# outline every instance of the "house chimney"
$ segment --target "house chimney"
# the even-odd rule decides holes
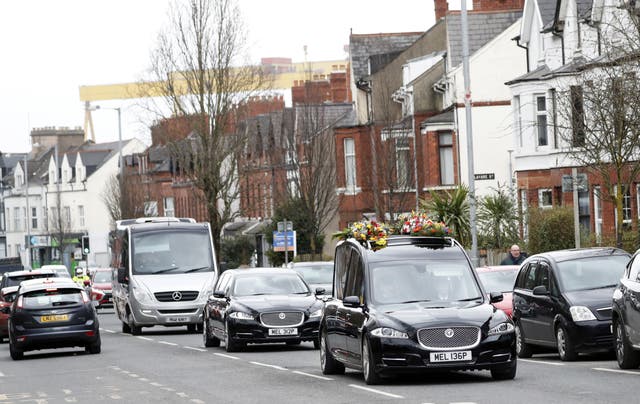
[[[448,10],[448,0],[434,0],[435,12],[435,18],[436,22],[438,21],[445,16]]]
[[[519,10],[523,10],[525,0],[473,0],[473,11],[498,11]]]

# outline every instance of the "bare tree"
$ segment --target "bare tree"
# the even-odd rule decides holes
[[[109,213],[112,223],[118,220],[130,218],[136,218],[144,215],[144,202],[145,200],[144,191],[148,190],[148,186],[134,176],[128,176],[126,181],[120,181],[118,174],[113,174],[106,182],[105,186],[101,194],[101,198]]]
[[[173,145],[173,153],[182,171],[203,194],[213,234],[216,250],[220,248],[220,235],[224,225],[239,214],[233,206],[238,196],[237,156],[247,139],[235,132],[235,124],[243,111],[236,107],[268,85],[268,78],[259,67],[251,66],[244,58],[246,37],[238,7],[233,0],[194,0],[187,3],[174,3],[171,9],[169,25],[159,36],[158,44],[152,56],[152,70],[155,80],[150,92],[161,95],[172,115],[186,118],[192,130],[187,140]]]
[[[338,109],[328,104],[307,103],[296,105],[295,110],[295,130],[289,134],[286,143],[286,154],[285,161],[287,169],[287,182],[288,194],[291,199],[299,199],[299,206],[305,212],[303,216],[307,219],[306,230],[310,240],[310,248],[312,253],[321,253],[323,245],[324,231],[337,211],[338,201],[335,189],[336,168],[335,153],[335,142],[333,132],[333,126],[342,116],[339,109],[335,115],[329,111]]]
[[[570,83],[558,92],[558,114],[557,125],[561,138],[568,150],[569,155],[577,165],[585,167],[601,185],[601,197],[610,200],[616,211],[616,244],[622,248],[623,224],[626,218],[623,206],[625,195],[629,195],[631,188],[640,178],[640,116],[637,112],[637,107],[640,103],[640,82],[637,76],[640,69],[640,29],[635,2],[622,2],[622,7],[612,9],[606,14],[609,18],[601,22],[601,56],[594,60],[587,61]]]

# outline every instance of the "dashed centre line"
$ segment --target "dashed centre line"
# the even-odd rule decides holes
[[[362,386],[354,384],[349,384],[350,387],[367,391],[373,393],[381,395],[392,398],[402,399],[405,397],[403,396],[394,394],[375,389]]]
[[[328,377],[317,375],[312,374],[300,371],[292,371],[292,373],[293,373],[310,377],[322,380],[331,381],[335,379],[333,379]]]
[[[137,336],[138,339],[149,341],[155,341],[151,338],[141,336]]]
[[[288,370],[287,368],[275,365],[267,364],[259,362],[251,361],[249,363],[260,366],[267,367],[279,370],[287,371]]]
[[[627,374],[638,376],[640,376],[640,372],[636,371],[624,370],[617,369],[599,368],[592,368],[593,370],[600,371],[616,373]]]
[[[195,347],[187,346],[183,346],[184,349],[187,349],[202,352],[207,352],[207,350],[205,349]]]
[[[214,355],[215,355],[227,358],[237,360],[241,360],[239,359],[241,358],[230,355],[219,353],[214,353]]]
[[[523,359],[517,359],[520,361],[530,363],[539,364],[543,364],[557,366],[565,366],[565,364],[563,363],[552,362],[546,361],[537,360]]]
[[[176,343],[174,343],[166,341],[158,341],[159,344],[163,344],[171,346],[178,346],[178,344]]]

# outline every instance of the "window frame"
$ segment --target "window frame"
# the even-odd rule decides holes
[[[344,156],[345,164],[344,168],[345,172],[345,188],[348,193],[350,189],[354,193],[357,186],[357,170],[356,161],[355,138],[344,138],[343,140]],[[348,152],[347,144],[352,144],[352,151]],[[350,177],[352,180],[350,183]]]
[[[451,185],[455,184],[455,169],[453,147],[453,132],[438,132],[438,149],[439,167],[440,185]],[[450,160],[446,161],[448,157]],[[447,138],[449,140],[443,140]]]
[[[540,188],[542,189],[538,189],[538,206],[542,209],[552,209],[553,207],[553,190],[550,188]],[[546,204],[544,196],[548,191],[550,199],[550,204]]]
[[[534,94],[534,108],[536,132],[536,145],[539,147],[545,147],[549,146],[548,115],[547,98],[546,94]],[[539,99],[544,99],[544,109],[540,109]]]

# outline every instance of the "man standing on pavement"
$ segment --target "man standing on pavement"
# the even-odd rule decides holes
[[[525,253],[521,253],[519,245],[513,244],[511,247],[506,257],[502,260],[501,265],[520,265],[527,257]]]

